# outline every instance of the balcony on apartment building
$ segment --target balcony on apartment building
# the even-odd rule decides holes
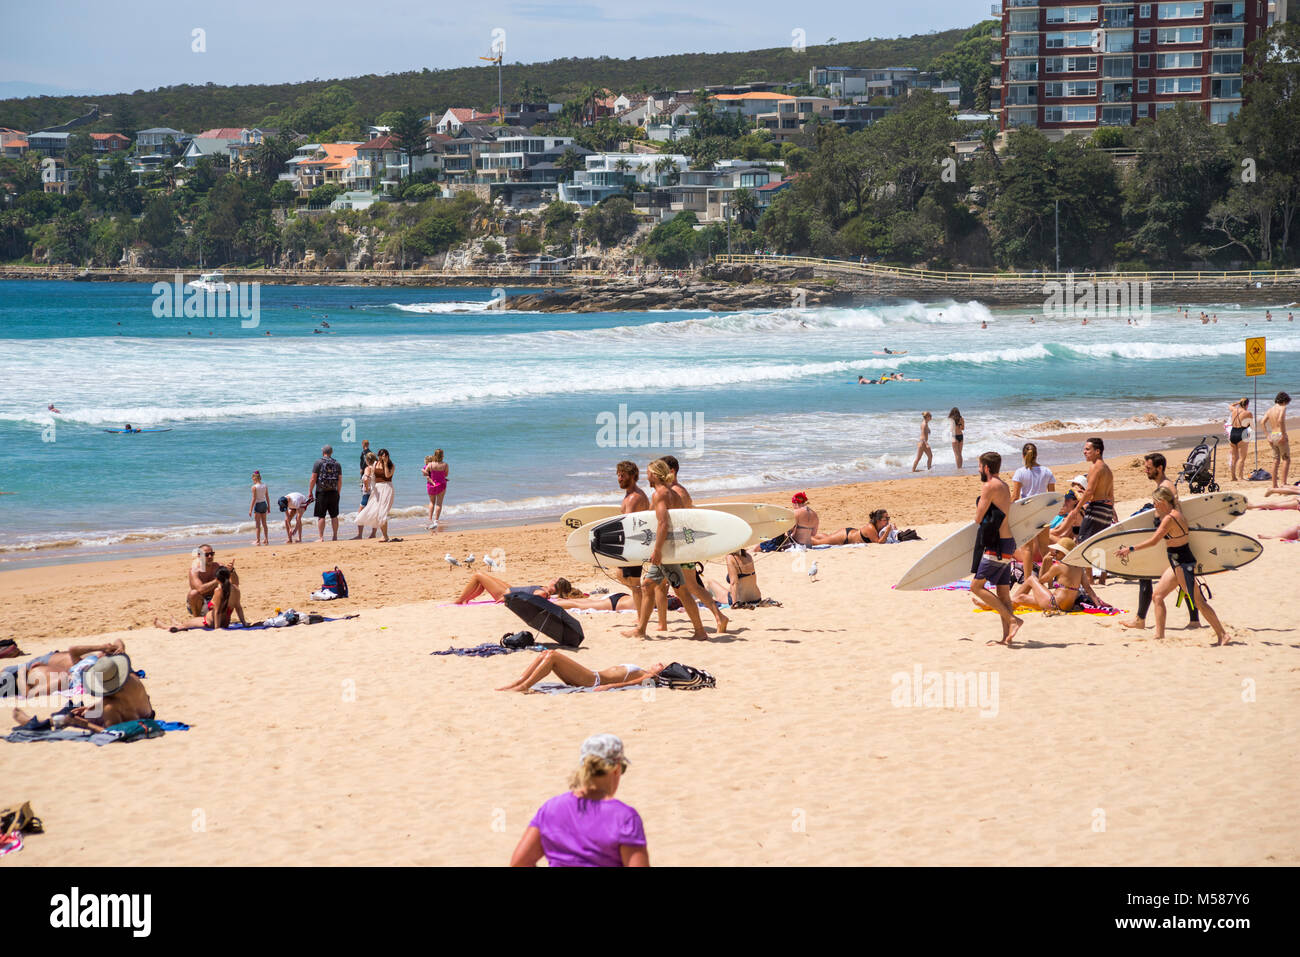
[[[1104,84],[1101,99],[1102,103],[1128,103],[1132,101],[1132,84]]]
[[[1238,28],[1229,30],[1216,29],[1212,36],[1212,47],[1216,49],[1239,49],[1244,48],[1244,29]]]
[[[1100,126],[1132,126],[1132,107],[1126,107],[1122,108],[1103,108],[1100,118],[1098,122]]]
[[[1214,24],[1225,23],[1245,23],[1246,18],[1244,2],[1220,3],[1214,3],[1211,11],[1210,22]]]
[[[1106,8],[1104,12],[1101,26],[1107,29],[1130,29],[1134,27],[1135,17],[1132,8],[1124,9]]]
[[[1005,6],[1007,9],[1026,8],[1035,8],[1040,6],[1039,0],[1006,0]]]
[[[1038,36],[1019,38],[1010,39],[1007,48],[1007,57],[1014,57],[1037,56],[1039,51]]]

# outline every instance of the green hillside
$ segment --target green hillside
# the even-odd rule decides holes
[[[192,132],[219,126],[234,127],[289,125],[314,112],[323,98],[332,115],[342,106],[350,122],[372,123],[380,114],[396,110],[441,111],[451,106],[494,107],[497,94],[497,70],[487,63],[483,66],[270,85],[180,85],[130,93],[106,93],[96,96],[40,97],[0,100],[0,126],[32,131],[60,124],[85,112],[87,103],[97,103],[102,114],[112,114],[86,130],[130,132],[152,126],[166,126]],[[801,52],[786,48],[710,54],[699,53],[645,58],[565,58],[542,63],[505,65],[504,86],[506,100],[517,100],[521,90],[530,87],[550,101],[565,101],[590,84],[620,92],[663,89],[693,89],[705,85],[765,81],[806,80],[810,66],[824,64],[873,67],[902,66],[927,67],[937,56],[952,50],[966,31],[960,28],[904,38],[877,39],[812,46]]]

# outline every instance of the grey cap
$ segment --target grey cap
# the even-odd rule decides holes
[[[582,744],[580,754],[580,761],[590,755],[594,755],[611,764],[626,760],[624,753],[623,742],[616,735],[606,733],[589,736]]]

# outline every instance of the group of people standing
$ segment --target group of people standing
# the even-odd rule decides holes
[[[1272,485],[1275,489],[1288,484],[1291,461],[1289,446],[1289,436],[1286,424],[1286,412],[1292,398],[1284,390],[1276,394],[1274,404],[1261,419],[1260,425],[1265,431],[1266,440],[1273,454]],[[1250,399],[1243,397],[1229,406],[1229,437],[1231,452],[1231,476],[1234,481],[1245,480],[1246,455],[1245,450],[1245,438],[1255,419],[1249,410]]]
[[[960,470],[963,466],[962,450],[964,443],[965,420],[957,407],[953,407],[948,414],[948,420],[951,433],[951,444],[956,467]],[[930,424],[932,416],[928,410],[922,413],[921,432],[911,472],[917,472],[920,459],[925,456],[928,470],[932,469],[933,455],[929,442],[930,436]]]
[[[302,542],[302,521],[308,506],[313,504],[319,541],[324,541],[326,520],[331,522],[331,541],[337,541],[343,478],[342,466],[333,456],[333,446],[325,445],[312,468],[307,493],[289,492],[279,498],[278,507],[284,515],[286,543]],[[397,469],[387,449],[371,452],[369,440],[363,440],[359,461],[360,504],[356,518],[357,532],[353,539],[362,539],[365,528],[370,528],[370,539],[382,534],[382,541],[389,541],[388,522],[394,499],[393,480]],[[442,449],[438,449],[426,458],[423,470],[429,499],[428,529],[438,530],[449,473]],[[248,514],[255,521],[256,545],[270,544],[267,518],[270,506],[269,490],[260,470],[252,472],[251,498]]]

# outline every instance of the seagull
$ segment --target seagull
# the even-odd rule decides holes
[[[487,566],[495,571],[499,567],[499,563],[490,556],[485,556],[483,560]]]
[[[465,560],[466,566],[471,568],[476,561],[476,559],[473,553],[470,553]]]
[[[807,574],[810,580],[815,580],[818,573],[818,566],[815,560],[810,567]]]
[[[449,553],[444,555],[444,560],[451,566],[459,566],[460,562]]]

